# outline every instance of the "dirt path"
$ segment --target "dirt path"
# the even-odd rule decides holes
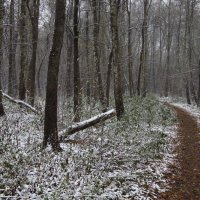
[[[178,141],[181,143],[177,147],[176,151],[177,155],[177,161],[176,166],[171,166],[171,174],[167,177],[170,183],[171,190],[161,195],[158,199],[176,200],[200,200],[200,138],[198,125],[196,119],[183,109],[170,105],[167,106],[171,107],[176,112],[179,125],[178,130]]]

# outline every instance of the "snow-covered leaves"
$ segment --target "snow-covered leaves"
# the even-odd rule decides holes
[[[126,98],[125,103],[127,112],[123,119],[119,122],[114,119],[109,120],[95,128],[89,128],[70,137],[69,143],[61,144],[64,151],[58,154],[53,153],[50,148],[41,151],[40,146],[43,135],[43,117],[32,113],[28,113],[17,105],[11,106],[7,101],[5,107],[7,114],[6,118],[0,118],[0,154],[1,158],[0,163],[0,197],[11,196],[19,197],[23,199],[83,199],[124,199],[130,199],[132,196],[135,199],[151,199],[156,198],[157,191],[162,191],[162,185],[165,181],[163,175],[167,168],[167,164],[172,161],[171,146],[171,140],[174,136],[174,129],[173,125],[174,121],[174,116],[164,105],[155,99],[150,97],[143,99],[136,97],[132,99]],[[63,107],[62,112],[63,114],[59,121],[59,127],[70,125],[71,117],[66,117],[71,109]],[[97,114],[97,109],[86,107],[84,107],[85,119]],[[62,124],[63,117],[65,119]]]

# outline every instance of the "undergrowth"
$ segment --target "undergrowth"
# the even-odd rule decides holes
[[[142,98],[138,97],[124,99],[126,113],[119,123],[115,118],[102,123],[97,127],[92,127],[81,132],[74,134],[71,139],[84,141],[80,143],[73,143],[61,144],[64,151],[58,154],[53,153],[49,147],[42,152],[37,144],[42,143],[43,131],[43,116],[33,114],[16,105],[5,102],[6,117],[0,119],[0,185],[0,198],[5,198],[9,196],[23,199],[27,198],[34,199],[124,199],[134,197],[134,199],[151,199],[156,198],[156,190],[162,191],[160,184],[164,182],[163,175],[169,161],[167,156],[171,153],[171,148],[170,143],[172,138],[173,128],[175,121],[175,116],[168,108],[153,97]],[[59,128],[61,129],[71,124],[73,117],[71,104],[62,104],[59,110]],[[83,99],[82,114],[84,120],[100,112],[99,106],[93,102],[90,108]]]

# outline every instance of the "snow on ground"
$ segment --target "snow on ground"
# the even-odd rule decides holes
[[[137,200],[147,199],[155,199],[158,192],[166,191],[167,187],[167,183],[164,177],[164,173],[168,170],[168,166],[173,162],[174,157],[173,150],[174,150],[173,141],[176,137],[174,124],[175,118],[171,111],[158,101],[151,98],[147,98],[143,100],[139,98],[133,99],[125,99],[127,113],[121,122],[117,122],[116,119],[109,120],[97,127],[89,128],[70,137],[71,141],[74,139],[75,141],[61,145],[64,151],[56,154],[51,151],[50,146],[45,150],[40,150],[43,134],[43,116],[32,113],[19,106],[5,102],[6,117],[0,118],[0,198],[5,199],[11,197],[25,199],[93,199],[129,199],[132,197]],[[59,120],[59,128],[70,124],[72,119],[68,117],[71,112],[70,108],[65,108],[65,112]],[[88,107],[84,110],[85,120],[89,116],[97,114],[99,110],[92,108],[88,112]]]
[[[197,107],[197,105],[193,104],[190,105],[186,103],[186,102],[182,100],[183,101],[178,101],[177,103],[177,100],[172,98],[162,98],[161,101],[166,102],[168,102],[174,105],[175,106],[177,106],[184,109],[188,112],[194,117],[196,118],[199,125],[200,125],[200,108]]]

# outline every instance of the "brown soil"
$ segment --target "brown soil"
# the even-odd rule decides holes
[[[162,194],[157,198],[160,200],[200,200],[200,141],[199,128],[196,119],[183,109],[176,107],[177,106],[167,105],[170,107],[176,112],[179,126],[178,127],[178,140],[181,144],[177,145],[176,151],[177,157],[177,161],[174,166],[171,166],[171,172],[166,176],[169,182],[170,190]]]

